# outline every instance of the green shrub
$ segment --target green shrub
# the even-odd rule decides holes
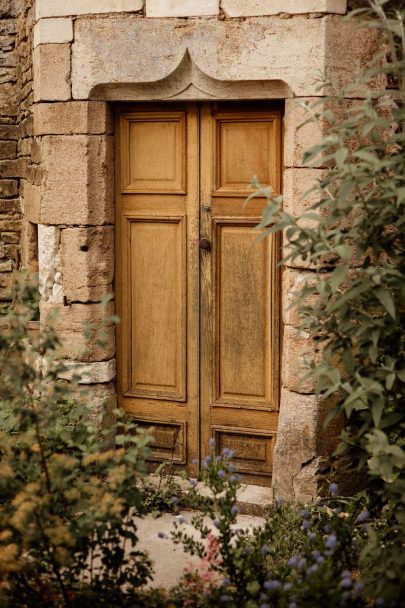
[[[29,339],[27,327],[33,313],[36,288],[23,277],[15,282],[13,307],[3,321],[0,342],[1,395],[0,408],[0,605],[26,607],[64,606],[69,607],[93,605],[95,597],[98,605],[133,606],[139,590],[151,577],[151,566],[146,555],[136,549],[137,535],[134,515],[142,509],[141,493],[138,488],[140,476],[144,473],[150,438],[117,413],[116,427],[107,431],[116,432],[115,449],[100,449],[100,430],[90,422],[91,395],[88,395],[89,407],[77,401],[77,387],[60,379],[67,369],[66,362],[57,360],[58,338],[50,326],[36,338]]]

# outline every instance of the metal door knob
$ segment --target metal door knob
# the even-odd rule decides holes
[[[211,249],[211,243],[209,239],[205,238],[201,238],[199,242],[199,247],[201,250],[208,251]]]

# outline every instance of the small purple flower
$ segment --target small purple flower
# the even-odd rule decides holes
[[[229,480],[231,484],[232,483],[236,483],[238,480],[238,479],[236,475],[232,475]]]
[[[296,602],[292,602],[289,604],[289,608],[297,608],[297,606]]]
[[[205,460],[204,461],[205,465],[208,466],[211,464],[212,460],[211,456],[206,456]]]
[[[317,550],[313,550],[315,551],[312,551],[311,555],[316,559],[321,555],[319,551]]]
[[[299,556],[292,556],[288,561],[288,566],[291,568],[296,568],[298,564],[299,560]]]
[[[266,556],[270,554],[270,547],[266,544],[264,544],[261,549],[261,552],[263,556]]]
[[[270,608],[270,605],[267,603],[265,602],[261,604],[260,607],[261,608]]]
[[[222,469],[218,471],[218,474],[217,474],[220,479],[223,480],[226,478],[226,474],[224,470]]]
[[[215,528],[216,527],[218,530],[220,526],[220,523],[218,519],[214,519],[216,520],[212,520],[214,521],[212,522]]]
[[[329,487],[329,491],[332,496],[332,497],[336,497],[338,494],[339,489],[337,484],[335,483],[331,483]]]
[[[308,508],[307,510],[306,508],[301,511],[300,510],[300,515],[303,519],[304,518],[308,517],[309,513]]]
[[[164,532],[160,531],[159,533],[158,531],[158,536],[160,539],[164,539],[166,538],[166,534]]]
[[[364,509],[359,515],[357,518],[356,522],[360,524],[363,524],[369,520],[370,515],[367,509]]]
[[[189,481],[189,485],[190,483],[191,487],[195,487],[196,486],[198,482],[197,479],[193,478],[192,477]]]
[[[229,586],[230,584],[230,579],[226,577],[226,578],[223,579],[222,584],[224,586]]]
[[[318,570],[318,565],[316,564],[314,564],[308,568],[308,573],[311,574],[315,574]]]
[[[212,448],[214,448],[216,444],[216,442],[214,438],[212,438],[214,437],[210,438],[209,442],[209,446]]]
[[[177,521],[180,525],[184,525],[183,524],[187,523],[187,521],[185,517],[180,515],[180,516],[177,517]]]
[[[343,570],[341,573],[341,578],[350,578],[352,577],[352,573],[348,570]]]
[[[276,502],[277,507],[280,507],[284,505],[285,501],[283,498],[278,498],[277,497]]]
[[[328,549],[332,550],[336,549],[339,543],[338,544],[337,538],[335,534],[330,534],[327,539],[325,545]]]
[[[364,592],[365,586],[362,582],[359,581],[354,584],[354,591],[355,593],[360,595],[361,594]]]
[[[304,530],[308,530],[311,526],[311,522],[310,521],[305,519],[303,522],[302,527]]]
[[[315,533],[310,531],[309,533],[308,531],[308,537],[311,542],[315,540],[316,539],[316,535]]]
[[[230,473],[233,473],[235,471],[235,467],[231,462],[228,466],[228,469]]]
[[[228,449],[230,448],[224,448],[222,452],[223,456],[225,457],[229,457],[230,450]]]
[[[240,509],[236,506],[238,505],[233,505],[231,509],[231,514],[234,515],[238,514],[239,510]]]
[[[282,586],[280,581],[276,580],[271,580],[273,581],[266,581],[264,584],[264,588],[268,591],[276,591],[280,589],[281,589]]]
[[[176,505],[177,504],[179,503],[179,498],[176,496],[172,496],[171,500],[172,504]]]
[[[305,558],[301,558],[298,563],[297,566],[297,567],[299,570],[303,570],[306,566],[307,564],[307,560]]]
[[[219,454],[217,457],[216,455],[216,461],[219,462],[223,459],[222,458]]]
[[[343,589],[347,589],[351,588],[352,584],[352,582],[351,578],[346,577],[341,579],[340,585]]]
[[[224,594],[222,596],[221,594],[220,601],[222,603],[227,603],[229,598],[228,599],[228,595]]]
[[[325,560],[325,558],[321,555],[319,555],[316,559],[316,560],[318,564],[322,564]]]

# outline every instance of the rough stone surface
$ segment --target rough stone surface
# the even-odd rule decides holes
[[[34,79],[34,101],[65,101],[71,99],[71,92],[70,75],[71,69],[70,44],[40,44],[34,51],[33,59]]]
[[[42,138],[43,176],[41,187],[41,222],[47,224],[88,225],[113,224],[114,219],[113,204],[114,170],[113,141],[111,137],[95,136],[51,136]]]
[[[126,12],[134,12],[142,10],[143,6],[143,0],[51,0],[36,0],[36,15],[37,19],[44,17],[60,17],[73,15],[96,14],[103,13]]]
[[[60,263],[60,232],[59,228],[54,226],[38,225],[38,251],[39,273],[39,288],[42,298],[53,303],[59,303],[63,302],[62,278]]]
[[[147,17],[187,17],[200,16],[215,15],[219,13],[219,0],[204,0],[204,3],[200,0],[146,0],[146,13]]]
[[[73,39],[73,24],[72,19],[66,18],[56,18],[54,19],[42,19],[38,21],[34,28],[34,47],[35,47],[41,44],[58,43],[70,43]]]
[[[222,0],[222,8],[227,16],[232,17],[250,16],[273,15],[282,13],[285,14],[320,13],[332,13],[345,14],[347,9],[347,0]]]
[[[63,271],[63,280],[64,294],[69,302],[80,302],[99,301],[104,296],[112,292],[112,284],[114,272],[114,227],[92,227],[90,228],[67,228],[62,231],[61,244],[61,251]]]
[[[58,332],[62,343],[62,347],[59,353],[59,357],[87,362],[93,362],[111,359],[115,356],[115,328],[112,322],[107,319],[114,314],[114,305],[111,301],[107,306],[99,303],[87,304],[75,304],[64,306],[56,306],[44,300],[41,304],[41,323],[46,326],[51,324]]]
[[[324,126],[322,121],[309,122],[302,126],[310,117],[310,113],[301,104],[305,102],[311,104],[317,101],[316,98],[309,98],[300,100],[290,99],[286,100],[284,123],[285,128],[284,139],[284,163],[285,167],[301,167],[305,166],[303,158],[305,152],[311,147],[319,144],[324,133]],[[311,162],[311,167],[322,167],[323,163],[322,158],[319,156]]]
[[[298,294],[302,289],[306,283],[314,279],[314,273],[291,268],[286,266],[283,271],[282,282],[282,318],[284,324],[296,328],[300,327],[301,322],[297,307],[295,304],[297,300]],[[315,296],[311,296],[309,300],[306,301],[306,305],[311,305],[311,303],[315,301]]]
[[[312,360],[317,361],[320,359],[322,351],[321,346],[313,339],[309,333],[290,326],[284,326],[282,361],[282,385],[292,391],[306,394],[315,392],[315,379],[307,377],[309,369],[309,365]]]
[[[34,117],[35,131],[36,135],[43,135],[104,134],[112,134],[114,131],[114,123],[111,108],[105,102],[97,101],[74,101],[62,103],[42,103],[34,105]]]
[[[324,422],[330,406],[314,395],[303,395],[282,389],[281,396],[279,426],[274,456],[274,469],[273,486],[275,499],[282,498],[286,500],[308,502],[315,499],[318,494],[320,477],[320,467],[324,468],[329,456],[334,450],[337,444],[337,437],[340,429],[338,421],[325,427]]]
[[[324,70],[324,53],[325,19],[310,20],[300,16],[288,20],[271,17],[238,21],[207,19],[178,20],[142,19],[129,15],[124,17],[120,15],[101,20],[84,18],[77,21],[75,28],[75,40],[72,47],[72,90],[74,99],[97,98],[97,94],[117,99],[131,99],[131,88],[136,83],[145,83],[161,80],[176,70],[188,49],[194,63],[203,72],[216,80],[233,81],[256,81],[269,80],[284,86],[279,96],[306,95],[316,95],[320,72]],[[256,83],[258,92],[261,84]]]
[[[115,379],[116,373],[116,362],[114,358],[108,361],[88,363],[82,362],[71,362],[67,365],[68,369],[59,376],[63,379],[71,380],[76,376],[80,376],[79,384],[89,385],[105,383],[108,383]]]
[[[288,168],[284,171],[283,182],[283,206],[285,211],[290,214],[297,217],[310,210],[311,207],[322,200],[322,195],[318,192],[313,190],[318,184],[325,174],[325,171],[321,169],[297,168]]]

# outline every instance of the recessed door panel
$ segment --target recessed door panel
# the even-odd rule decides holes
[[[184,401],[186,394],[186,296],[185,235],[183,218],[171,218],[155,220],[137,218],[128,220],[130,225],[130,248],[129,273],[131,334],[129,343],[130,349],[130,385],[127,395],[157,397]]]

